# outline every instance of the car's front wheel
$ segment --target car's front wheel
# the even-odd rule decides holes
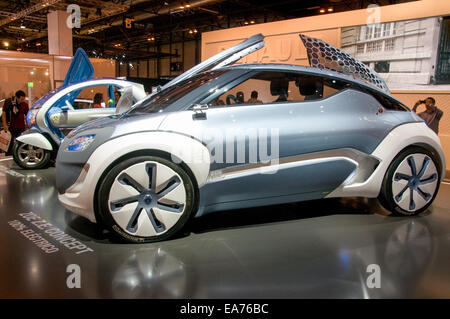
[[[125,240],[133,242],[150,242],[168,239],[181,230],[188,220],[193,210],[195,200],[193,184],[189,176],[181,167],[166,159],[155,156],[139,156],[124,160],[112,168],[106,175],[99,188],[97,199],[99,211],[102,221],[116,234]]]
[[[382,188],[379,197],[381,204],[388,210],[398,215],[415,215],[424,211],[430,206],[438,191],[440,178],[440,168],[437,154],[419,147],[410,147],[401,152],[393,161],[387,171],[384,178]]]
[[[50,151],[34,146],[17,141],[13,145],[13,157],[16,164],[25,169],[38,169],[46,167],[48,165],[51,158]]]

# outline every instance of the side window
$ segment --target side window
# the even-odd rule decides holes
[[[384,108],[390,110],[402,111],[406,111],[409,109],[400,103],[394,100],[384,96],[381,94],[377,92],[372,92],[371,94],[373,95]]]
[[[237,105],[259,104],[291,102],[307,101],[319,99],[327,97],[349,86],[349,84],[337,80],[304,74],[285,72],[276,72],[264,71],[254,75],[248,79],[231,88],[221,95],[208,103],[210,107],[229,105]]]
[[[108,103],[110,99],[108,95],[108,86],[104,85],[99,86],[94,86],[85,88],[80,91],[78,95],[74,98],[73,105],[74,109],[82,109],[97,108],[101,108],[108,107]]]

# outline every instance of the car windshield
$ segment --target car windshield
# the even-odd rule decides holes
[[[213,80],[227,71],[210,71],[196,75],[167,88],[156,94],[151,96],[145,101],[130,110],[129,113],[153,113],[163,111],[167,107],[201,86]]]

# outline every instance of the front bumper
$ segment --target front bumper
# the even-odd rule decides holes
[[[81,173],[73,185],[68,188],[63,194],[58,194],[58,198],[61,204],[68,210],[86,218],[90,220],[91,222],[96,223],[96,219],[93,206],[95,189],[95,185],[90,185],[89,181],[89,177],[90,165],[86,164],[82,169]]]

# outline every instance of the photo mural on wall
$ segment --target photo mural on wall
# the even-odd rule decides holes
[[[434,17],[402,21],[381,23],[341,28],[341,49],[363,62],[378,73],[387,83],[391,90],[450,90],[450,17]]]

